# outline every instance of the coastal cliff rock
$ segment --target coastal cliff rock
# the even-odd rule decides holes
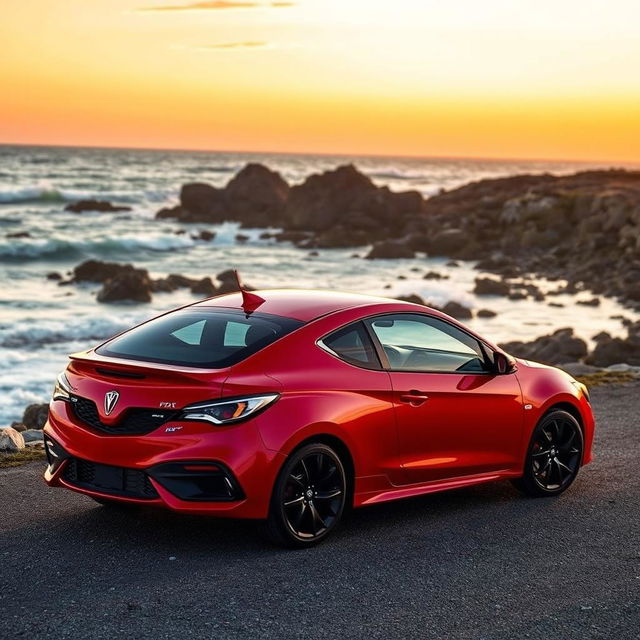
[[[625,363],[634,366],[640,366],[640,321],[627,326],[627,339],[614,338],[607,333],[603,332],[595,336],[596,346],[593,352],[586,358],[585,363],[599,367],[605,367],[621,363]]]
[[[627,304],[640,308],[640,172],[620,170],[581,172],[571,176],[531,175],[479,181],[433,197],[426,201],[425,210],[431,224],[436,228],[464,233],[468,244],[450,250],[450,257],[480,260],[478,267],[510,277],[519,272],[529,271],[553,278],[566,278],[574,289],[586,288],[595,293],[618,297]]]
[[[573,328],[562,328],[549,335],[540,337],[530,342],[515,341],[498,345],[513,356],[546,364],[555,365],[579,361],[587,355],[587,346],[583,339],[573,335]]]
[[[283,211],[289,192],[289,186],[279,174],[258,163],[249,163],[223,188],[217,188],[205,183],[189,183],[182,186],[180,196],[180,204],[172,208],[165,208],[156,213],[156,218],[162,219],[171,218],[190,223],[221,223],[227,221],[238,221],[245,227],[284,226]]]

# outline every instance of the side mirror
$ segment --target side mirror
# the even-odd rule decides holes
[[[498,374],[505,374],[511,372],[513,369],[513,363],[504,353],[500,352],[494,352],[494,359],[495,369]]]

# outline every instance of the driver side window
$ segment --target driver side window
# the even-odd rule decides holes
[[[433,317],[413,314],[397,314],[377,317],[369,320],[369,325],[381,344],[387,356],[392,370],[399,371],[413,371],[455,373],[481,373],[487,371],[483,352],[477,340],[452,325]]]

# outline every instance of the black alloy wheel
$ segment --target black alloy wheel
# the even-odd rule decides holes
[[[326,445],[318,443],[304,446],[289,458],[280,473],[274,489],[269,518],[267,522],[267,533],[271,540],[278,544],[293,547],[303,547],[316,544],[322,540],[337,526],[344,510],[347,492],[347,484],[344,466],[335,451]]]
[[[583,435],[579,423],[570,413],[560,410],[555,410],[544,416],[534,430],[528,452],[524,475],[515,482],[517,487],[532,496],[543,496],[558,495],[567,489],[577,476],[582,461],[583,449]]]

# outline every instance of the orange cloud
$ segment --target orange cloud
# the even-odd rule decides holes
[[[240,9],[264,7],[269,7],[278,8],[294,6],[294,2],[283,1],[263,2],[248,0],[211,0],[209,1],[197,2],[185,5],[171,5],[142,8],[138,11],[182,11],[205,10]]]

